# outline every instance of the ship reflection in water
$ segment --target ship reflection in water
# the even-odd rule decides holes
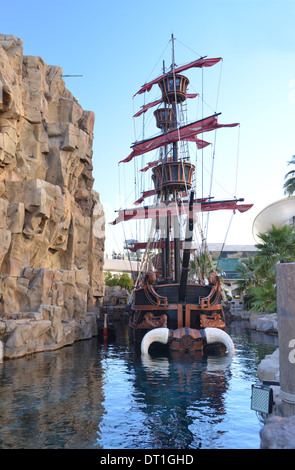
[[[197,357],[189,354],[174,356],[151,355],[143,358],[135,352],[129,343],[127,331],[122,332],[112,344],[104,345],[96,338],[76,343],[72,346],[56,351],[41,353],[20,359],[5,361],[0,365],[1,386],[0,391],[0,448],[24,448],[129,449],[260,448],[259,432],[261,425],[255,413],[250,408],[251,384],[257,380],[257,366],[264,356],[271,353],[277,346],[277,339],[257,334],[248,330],[232,329],[230,333],[235,343],[236,354],[233,358],[218,356]]]
[[[232,359],[227,357],[201,357],[197,358],[191,354],[170,353],[169,358],[143,358],[143,364],[144,372],[140,373],[139,378],[134,382],[137,392],[141,392],[144,397],[144,412],[150,425],[150,446],[160,448],[162,443],[165,442],[165,446],[171,448],[190,448],[214,446],[214,440],[218,437],[213,427],[221,423],[226,413],[225,395],[228,389],[231,373],[228,367]]]

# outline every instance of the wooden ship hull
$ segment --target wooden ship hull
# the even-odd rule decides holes
[[[186,284],[186,302],[180,302],[179,294],[180,284],[168,284],[153,286],[148,274],[143,286],[135,290],[135,299],[130,310],[130,335],[135,344],[141,346],[144,338],[148,332],[159,328],[169,330],[167,342],[162,343],[166,337],[164,333],[163,340],[151,335],[148,347],[154,348],[159,347],[159,343],[166,344],[167,349],[176,351],[189,352],[197,351],[201,353],[212,343],[207,334],[207,328],[217,328],[221,331],[225,330],[226,324],[223,310],[220,300],[220,281],[217,276],[213,277],[211,285]],[[225,344],[226,334],[219,332],[216,336],[214,343],[223,344],[227,350],[229,346],[232,353],[234,349],[228,338]]]

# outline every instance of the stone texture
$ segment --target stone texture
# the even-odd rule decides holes
[[[103,301],[102,310],[104,314],[108,313],[108,318],[109,322],[120,322],[125,321],[129,319],[129,315],[126,311],[126,307],[129,296],[128,290],[119,286],[105,286],[105,293]]]
[[[277,313],[267,314],[266,312],[265,314],[261,313],[257,314],[253,313],[249,318],[250,322],[250,328],[268,334],[278,334],[278,332]]]
[[[92,167],[94,112],[84,111],[78,102],[66,88],[60,67],[45,64],[41,57],[23,56],[22,40],[13,36],[0,34],[0,340],[4,350],[3,357],[17,357],[34,352],[53,349],[96,334],[96,320],[103,295],[104,215],[98,192],[93,190]]]
[[[258,366],[257,372],[259,380],[262,382],[264,380],[279,381],[280,377],[279,370],[279,348],[277,348],[272,354],[268,355],[267,354],[263,360],[262,360]]]
[[[278,333],[278,328],[277,313],[256,313],[251,311],[247,311],[240,309],[230,309],[230,317],[234,320],[248,320],[250,323],[250,328],[258,331],[263,333],[277,335]]]
[[[277,416],[269,418],[266,423],[260,431],[261,445],[260,444],[261,449],[295,449],[295,415],[287,418]]]

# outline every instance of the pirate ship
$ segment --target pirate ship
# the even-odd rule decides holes
[[[221,345],[230,354],[234,354],[233,342],[225,330],[226,326],[224,313],[221,300],[221,281],[214,268],[198,216],[204,212],[223,209],[245,212],[253,205],[241,204],[242,199],[216,201],[211,198],[197,198],[194,178],[195,166],[190,160],[188,142],[193,142],[199,150],[210,144],[203,140],[203,133],[226,127],[234,127],[240,124],[219,124],[217,113],[190,123],[184,123],[182,118],[184,104],[188,98],[193,98],[198,95],[187,93],[189,79],[181,73],[191,68],[212,67],[223,59],[202,57],[183,66],[176,66],[174,55],[174,39],[172,34],[172,65],[167,71],[163,62],[163,73],[157,78],[145,84],[134,96],[150,91],[154,85],[158,85],[162,95],[160,99],[144,105],[135,117],[156,106],[154,113],[156,125],[162,132],[157,136],[134,142],[130,155],[118,163],[127,163],[139,156],[155,150],[158,152],[155,160],[147,164],[141,171],[151,170],[152,189],[144,191],[139,199],[135,202],[136,208],[118,210],[117,218],[110,224],[142,219],[150,221],[149,235],[143,243],[133,239],[128,245],[130,251],[144,250],[140,269],[135,280],[128,307],[130,316],[129,326],[131,336],[135,343],[140,345],[142,354],[148,354],[149,349],[164,345],[172,351],[195,352],[202,354],[210,344]],[[212,266],[212,273],[204,280],[201,275],[192,281],[189,277],[190,259],[194,249],[193,243],[196,226],[201,236],[203,246]],[[140,206],[146,198],[154,197],[154,204]]]

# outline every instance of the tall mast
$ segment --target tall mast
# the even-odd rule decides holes
[[[174,216],[173,224],[174,232],[174,274],[175,282],[178,283],[180,279],[180,230],[178,217]],[[175,66],[175,58],[174,41],[174,37],[172,33],[172,63],[173,83],[175,98],[172,102],[173,126],[173,128],[177,128],[178,123],[177,120],[177,104],[176,89]],[[173,161],[178,161],[178,145],[176,141],[173,145]],[[176,192],[174,192],[174,202],[177,203],[176,198]]]
[[[179,298],[181,301],[185,301],[186,295],[186,289],[188,274],[190,255],[191,244],[192,240],[193,226],[193,207],[194,191],[191,191],[190,199],[189,204],[189,210],[186,230],[185,245],[183,257],[183,260],[181,276],[179,290]]]
[[[174,36],[172,33],[171,37],[172,45],[172,68],[174,74],[175,63],[174,50]]]
[[[164,158],[158,166],[154,167],[152,176],[154,183],[156,192],[166,204],[178,204],[178,193],[182,192],[191,187],[191,171],[192,167],[191,163],[179,161],[178,150],[178,142],[172,142],[171,155],[173,157],[168,159],[168,145],[164,146]],[[164,107],[160,107],[154,112],[157,122],[157,126],[165,133],[178,129],[177,110],[178,104],[186,100],[188,96],[186,92],[189,81],[186,77],[175,72],[175,61],[174,38],[173,33],[171,38],[172,48],[172,62],[170,71],[165,72],[165,67],[163,62],[163,75],[159,81],[158,84],[162,92],[162,100]],[[171,216],[167,210],[165,229],[166,230],[165,239],[165,247],[162,252],[162,265],[163,277],[166,282],[171,282],[173,279],[176,284],[180,281],[180,229],[178,216]],[[172,226],[173,228],[173,250],[171,246],[172,238]]]
[[[172,106],[173,124],[173,128],[176,128],[178,124],[177,121],[177,108],[176,89],[175,68],[175,57],[174,42],[174,38],[173,33],[171,37],[172,45],[172,65],[173,83],[175,98],[172,102]],[[173,143],[173,161],[177,161],[178,159],[178,147],[177,143]]]

